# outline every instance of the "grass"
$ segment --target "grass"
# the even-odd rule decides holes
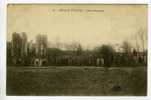
[[[87,96],[91,95],[96,96],[143,96],[147,95],[147,68],[145,67],[141,67],[135,68],[131,67],[127,68],[110,68],[107,70],[103,68],[99,67],[81,67],[83,68],[77,67],[51,67],[51,66],[48,68],[32,68],[18,67],[20,68],[14,67],[8,67],[7,70],[7,95],[33,95],[44,96],[42,95],[49,96],[63,95],[78,96]]]

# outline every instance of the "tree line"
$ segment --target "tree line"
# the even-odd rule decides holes
[[[24,33],[22,38],[20,38],[19,34],[13,34],[14,37],[13,41],[7,43],[7,65],[11,65],[15,66],[19,65],[26,66],[30,66],[38,65],[38,63],[42,63],[39,65],[44,66],[104,66],[108,67],[115,66],[146,66],[147,64],[147,49],[145,49],[145,44],[147,39],[145,32],[141,28],[135,36],[136,40],[135,38],[136,45],[137,46],[133,47],[130,42],[125,40],[122,44],[117,44],[115,48],[113,45],[107,44],[103,44],[92,49],[93,50],[85,49],[83,48],[81,44],[77,42],[66,45],[66,49],[65,50],[61,49],[60,44],[61,43],[57,42],[55,47],[49,47],[46,38],[47,40],[46,36],[40,35],[39,35],[37,40],[37,44],[28,43],[27,40],[26,34]],[[38,48],[36,47],[37,45],[38,43]],[[25,53],[24,51],[26,51],[26,55]],[[23,39],[24,41],[21,40]]]

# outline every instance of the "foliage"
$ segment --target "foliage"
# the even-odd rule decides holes
[[[105,65],[106,67],[110,67],[113,61],[113,56],[115,52],[115,51],[112,46],[108,45],[102,45],[102,46],[97,48],[97,52],[99,56],[100,55],[104,60]]]

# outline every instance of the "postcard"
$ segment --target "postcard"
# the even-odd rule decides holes
[[[147,44],[148,24],[148,4],[8,4],[7,7],[7,62],[6,95],[11,96],[147,96],[147,60],[148,52]]]

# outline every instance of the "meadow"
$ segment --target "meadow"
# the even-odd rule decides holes
[[[147,67],[111,67],[107,69],[102,67],[86,66],[79,67],[75,66],[59,67],[55,66],[43,67],[26,67],[22,66],[16,67],[8,66],[7,69],[7,87],[6,85],[7,91],[7,95],[14,95],[27,96],[25,95],[34,96],[146,96],[147,94]]]

